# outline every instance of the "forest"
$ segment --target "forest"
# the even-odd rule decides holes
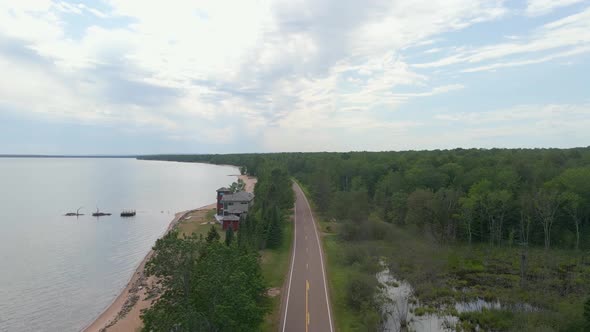
[[[379,287],[375,275],[384,263],[398,278],[410,281],[413,287],[413,295],[422,305],[413,312],[416,316],[443,310],[459,318],[454,329],[469,331],[479,328],[495,330],[582,330],[590,325],[590,259],[590,148],[566,149],[469,149],[393,152],[303,153],[151,156],[146,158],[152,159],[239,165],[243,171],[253,175],[267,174],[268,165],[272,164],[304,185],[313,200],[316,211],[321,217],[325,248],[329,259],[332,296],[344,295],[333,302],[341,330],[377,330],[384,320],[376,314],[384,304],[379,301]],[[474,312],[458,312],[452,304],[473,299],[500,301],[506,305],[499,308],[487,308]],[[397,317],[399,328],[408,323],[406,317]],[[525,303],[527,310],[514,310]],[[256,232],[268,235],[268,228]]]

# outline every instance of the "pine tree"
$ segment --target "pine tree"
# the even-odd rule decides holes
[[[233,240],[234,236],[233,227],[230,226],[226,231],[225,244],[228,246],[230,246]]]
[[[179,238],[177,231],[173,231],[156,242],[154,253],[146,265],[147,276],[157,276],[162,294],[154,300],[155,304],[143,311],[141,317],[144,324],[142,331],[259,331],[264,318],[270,307],[267,303],[266,291],[267,286],[262,275],[257,252],[251,252],[232,246],[226,246],[220,242],[204,243],[195,235]],[[239,280],[239,282],[227,282],[227,280]]]
[[[252,218],[250,214],[249,214],[240,221],[240,230],[237,235],[238,246],[243,248],[247,248],[251,247],[252,243],[252,238],[253,234],[252,227],[253,222]]]
[[[209,243],[216,242],[220,240],[220,236],[213,224],[211,227],[211,228],[208,233],[207,236],[206,240],[208,244]]]
[[[585,331],[590,331],[590,298],[585,302],[584,306],[584,310],[585,326]]]
[[[268,248],[276,248],[280,246],[282,241],[282,229],[281,216],[279,208],[275,206],[269,214],[270,219],[269,221],[269,225],[267,243]]]
[[[242,218],[242,220],[240,220],[240,230],[237,234],[236,238],[238,247],[242,247],[243,245],[243,232],[246,227],[246,219]]]

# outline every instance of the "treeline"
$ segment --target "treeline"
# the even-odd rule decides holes
[[[255,198],[253,207],[246,218],[241,223],[237,238],[240,246],[256,250],[268,248],[274,249],[280,247],[283,239],[283,231],[287,217],[289,216],[294,203],[294,194],[292,190],[291,179],[286,169],[278,164],[272,162],[268,162],[258,166],[255,173],[248,174],[257,176],[258,180],[254,190]]]
[[[259,258],[259,249],[279,247],[283,238],[282,234],[289,211],[293,205],[293,195],[290,178],[286,170],[272,163],[259,165],[254,205],[245,219],[241,221],[240,228],[235,236],[229,227],[224,243],[219,242],[221,237],[213,226],[205,239],[199,236],[180,237],[175,230],[156,242],[153,255],[146,265],[147,276],[154,276],[158,282],[155,288],[148,291],[158,295],[153,305],[142,313],[143,331],[257,331],[270,309],[270,303],[266,296],[267,284],[262,275]],[[241,185],[236,183],[236,190]]]
[[[460,241],[467,242],[484,242],[492,245],[526,243],[548,247],[555,246],[563,248],[588,248],[590,205],[590,148],[576,148],[572,149],[460,149],[444,151],[317,153],[240,154],[228,155],[153,156],[149,159],[171,160],[241,165],[251,174],[257,175],[268,161],[278,164],[309,187],[320,213],[339,220],[362,221],[371,212],[376,212],[384,221],[401,225],[415,225],[441,243]]]

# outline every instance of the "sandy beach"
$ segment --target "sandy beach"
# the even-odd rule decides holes
[[[238,178],[244,181],[245,185],[245,191],[252,193],[254,192],[254,188],[257,181],[258,180],[254,177],[249,176],[245,175],[238,175]]]
[[[113,302],[109,306],[94,322],[84,329],[84,331],[104,331],[106,328],[109,331],[135,331],[141,327],[141,320],[140,316],[141,310],[148,307],[151,303],[151,299],[147,299],[146,289],[146,285],[149,285],[154,281],[150,278],[146,278],[144,274],[144,267],[154,251],[150,251],[142,261],[125,287]],[[167,234],[181,220],[188,214],[195,211],[215,209],[215,204],[211,204],[194,210],[183,211],[175,214],[175,218],[171,222],[163,235]]]
[[[110,331],[138,331],[142,328],[141,314],[141,310],[149,307],[153,299],[147,299],[148,295],[146,291],[155,281],[151,278],[147,278],[144,273],[144,268],[146,263],[154,252],[150,250],[137,268],[127,285],[115,299],[96,320],[82,330],[87,332]],[[171,222],[162,236],[166,234],[175,227],[183,219],[193,213],[201,213],[215,208],[217,204],[213,203],[196,209],[175,213],[175,217]],[[239,174],[238,178],[242,179],[245,183],[245,190],[249,192],[253,192],[257,178]]]

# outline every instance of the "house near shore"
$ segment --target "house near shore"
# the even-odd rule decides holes
[[[251,193],[243,191],[232,193],[230,189],[223,187],[217,190],[217,207],[216,205],[217,212],[215,217],[218,222],[222,224],[223,230],[227,230],[230,226],[235,231],[239,230],[239,224],[241,219],[246,216],[253,203],[254,195]]]
[[[216,215],[223,215],[223,206],[222,199],[224,195],[228,195],[232,194],[231,190],[229,188],[223,187],[216,190],[217,194],[217,201],[216,199],[217,204],[216,208],[217,210]]]

